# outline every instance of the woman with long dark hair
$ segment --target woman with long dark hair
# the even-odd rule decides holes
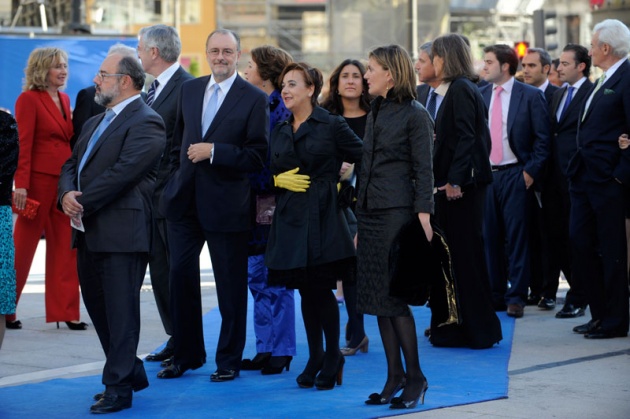
[[[360,139],[364,137],[367,116],[370,110],[370,97],[368,90],[367,81],[363,78],[365,74],[365,67],[359,60],[346,59],[332,72],[329,81],[329,93],[321,106],[333,113],[343,116],[350,127]],[[368,351],[369,340],[364,329],[363,314],[356,312],[356,288],[354,283],[349,282],[344,285],[340,282],[337,287],[343,289],[348,320],[345,333],[346,347],[342,347],[341,351],[344,356],[350,356],[355,355],[357,351],[364,352]],[[354,192],[358,182],[357,175],[358,171],[355,165],[343,162],[340,172],[340,185],[342,195],[348,202],[344,203],[350,211],[354,212],[356,195]],[[354,218],[354,214],[346,214],[350,217]]]
[[[437,90],[443,89],[444,98],[436,117],[436,135],[433,165],[435,184],[439,191],[436,195],[436,223],[443,229],[450,248],[452,264],[458,296],[460,323],[437,327],[444,321],[447,310],[436,302],[446,300],[432,296],[431,343],[436,346],[458,347],[463,346],[479,349],[490,347],[502,339],[501,326],[493,307],[489,280],[483,250],[482,226],[486,187],[492,180],[489,154],[491,142],[483,99],[475,83],[478,78],[473,66],[471,51],[463,38],[456,34],[448,34],[436,38],[432,45],[433,62],[437,76],[443,81]]]

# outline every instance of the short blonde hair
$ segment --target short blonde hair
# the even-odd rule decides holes
[[[40,90],[42,91],[47,89],[47,78],[49,70],[63,58],[68,63],[68,57],[67,52],[59,48],[53,47],[43,47],[41,48],[37,48],[30,53],[25,71],[25,80],[23,88],[23,91],[32,90]]]

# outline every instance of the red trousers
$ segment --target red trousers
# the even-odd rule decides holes
[[[18,302],[28,277],[34,256],[43,231],[46,241],[45,284],[45,298],[46,322],[57,322],[79,320],[80,296],[76,257],[76,250],[71,248],[71,230],[69,218],[56,208],[58,176],[49,175],[33,172],[31,176],[30,188],[27,196],[41,203],[36,217],[32,221],[21,217],[17,218],[14,234],[16,282],[16,297]],[[7,315],[6,320],[15,321],[15,315]]]

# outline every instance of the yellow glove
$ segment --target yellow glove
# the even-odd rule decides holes
[[[286,189],[293,192],[306,192],[310,185],[310,177],[307,175],[297,174],[299,167],[295,167],[297,168],[273,176],[274,180],[274,186]]]

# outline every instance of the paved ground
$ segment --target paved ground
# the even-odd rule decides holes
[[[571,332],[572,327],[587,321],[589,316],[576,319],[555,319],[553,312],[546,312],[533,307],[527,307],[524,318],[516,320],[513,349],[509,367],[510,382],[508,399],[405,415],[409,418],[564,418],[630,418],[630,338],[591,341]],[[25,327],[20,331],[7,330],[0,356],[0,387],[17,385],[57,378],[100,373],[104,359],[94,328],[81,332],[69,330],[63,323],[57,331],[55,324],[45,324],[44,305],[44,279],[43,274],[45,242],[41,242],[39,247],[27,285],[18,309],[18,317]],[[141,295],[142,313],[142,328],[138,354],[144,356],[166,340],[163,332],[148,277]],[[204,312],[216,306],[216,297],[209,258],[205,252],[202,258],[202,290]],[[567,286],[564,282],[558,297],[563,298]],[[91,323],[83,307],[82,320]],[[430,388],[426,397],[431,398]],[[140,418],[143,412],[136,412]]]

